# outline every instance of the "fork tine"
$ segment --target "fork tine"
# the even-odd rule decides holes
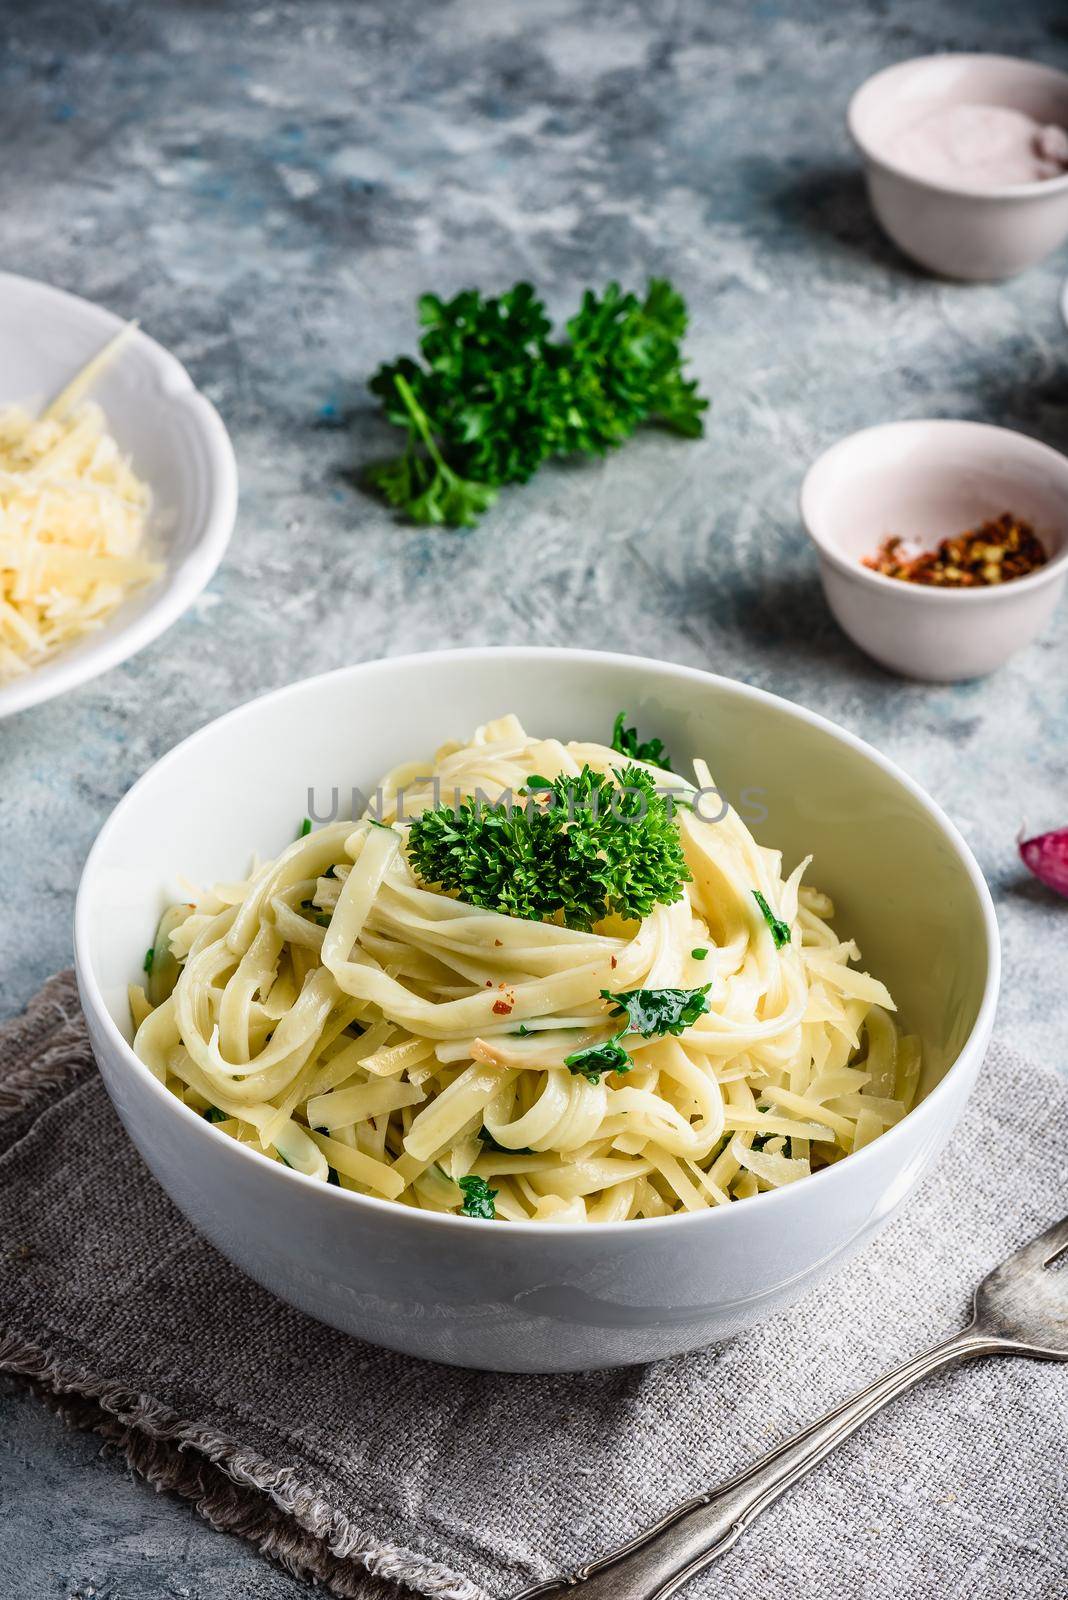
[[[1047,1266],[1068,1247],[1068,1216],[1052,1226],[1020,1248],[1009,1260],[1027,1269],[1037,1270]]]

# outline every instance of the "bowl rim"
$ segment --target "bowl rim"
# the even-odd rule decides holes
[[[188,371],[174,355],[138,327],[130,334],[130,347],[147,359],[158,377],[164,412],[173,406],[185,410],[203,450],[207,469],[204,480],[206,502],[195,544],[177,567],[166,564],[155,593],[141,614],[114,628],[110,618],[99,634],[89,638],[83,651],[66,650],[20,677],[0,683],[0,720],[75,689],[133,656],[172,626],[205,588],[222,560],[235,525],[238,499],[237,464],[231,440],[217,409],[196,387]],[[101,345],[128,325],[123,318],[106,308],[68,291],[21,274],[0,271],[0,294],[13,287],[40,298],[45,316],[50,305],[61,305],[99,332]]]
[[[1029,594],[1063,577],[1068,561],[1068,525],[1063,546],[1038,570],[1004,584],[971,588],[951,589],[912,583],[881,574],[844,555],[820,528],[820,516],[814,505],[816,476],[837,455],[845,455],[862,441],[882,433],[916,434],[960,428],[979,435],[1010,437],[1034,458],[1043,458],[1062,475],[1068,492],[1068,456],[1041,441],[1017,430],[967,419],[920,418],[900,419],[874,424],[845,435],[827,448],[808,467],[799,491],[799,512],[804,529],[820,556],[846,577],[905,603],[933,606],[986,606],[1006,603],[1019,596]]]
[[[1068,192],[1068,171],[1056,178],[1035,180],[1025,184],[996,185],[980,188],[924,177],[888,158],[860,133],[857,125],[858,109],[862,98],[882,81],[896,76],[903,78],[909,70],[934,62],[952,61],[956,63],[998,63],[1026,69],[1030,75],[1059,81],[1068,93],[1068,72],[1044,63],[994,52],[970,52],[942,51],[904,59],[881,68],[864,80],[852,94],[846,112],[847,131],[852,142],[864,159],[899,178],[931,193],[970,199],[1014,202]]]
[[[694,667],[614,652],[543,646],[476,646],[375,658],[296,681],[249,700],[200,727],[152,764],[120,799],[103,824],[87,856],[78,885],[74,923],[74,959],[82,1002],[127,1070],[140,1074],[148,1092],[158,1098],[163,1119],[177,1114],[208,1139],[228,1148],[230,1159],[255,1162],[257,1172],[273,1170],[277,1182],[310,1186],[331,1205],[356,1207],[404,1226],[407,1221],[446,1229],[469,1228],[473,1220],[456,1214],[414,1210],[392,1201],[331,1186],[276,1162],[265,1162],[260,1152],[233,1140],[172,1094],[136,1055],[115,1024],[103,1000],[90,957],[90,902],[95,864],[122,823],[124,810],[148,778],[167,766],[179,763],[199,742],[252,709],[306,694],[334,678],[367,675],[420,662],[427,666],[456,662],[493,662],[505,656],[517,662],[566,661],[580,669],[589,665],[637,667],[657,682],[679,680],[716,687],[754,703],[773,707],[849,746],[902,786],[938,826],[973,887],[980,912],[986,947],[986,975],[977,1016],[955,1059],[932,1090],[899,1122],[862,1150],[793,1184],[761,1192],[745,1201],[746,1206],[789,1206],[791,1192],[819,1183],[826,1190],[843,1181],[842,1169],[857,1174],[873,1160],[872,1150],[887,1151],[887,1139],[904,1150],[902,1129],[916,1116],[930,1117],[950,1093],[950,1078],[961,1075],[977,1048],[988,1041],[997,1004],[1001,964],[1000,938],[992,896],[971,850],[953,822],[913,779],[866,741],[815,712],[768,691]],[[710,1217],[720,1216],[719,1227],[738,1209],[730,1205],[648,1219],[590,1223],[578,1229],[536,1220],[508,1224],[518,1238],[572,1236],[606,1239],[626,1230],[625,1237],[645,1237],[651,1231],[708,1225]]]

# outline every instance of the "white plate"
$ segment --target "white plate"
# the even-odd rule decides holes
[[[210,580],[227,546],[237,511],[237,471],[232,446],[219,415],[175,357],[138,330],[93,385],[92,396],[105,410],[110,430],[152,492],[153,509],[148,532],[148,553],[165,566],[161,577],[123,602],[102,628],[19,679],[0,683],[0,718],[72,689],[135,654],[173,624]],[[17,275],[0,273],[0,405],[18,403],[32,410],[46,404],[124,326],[121,318],[74,295]]]

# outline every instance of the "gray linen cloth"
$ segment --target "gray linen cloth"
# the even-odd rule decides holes
[[[1006,1253],[1068,1211],[1068,1084],[996,1046],[950,1150],[898,1218],[841,1275],[762,1327],[714,1350],[649,1367],[556,1377],[486,1375],[434,1366],[363,1345],[297,1314],[247,1280],[190,1229],[127,1145],[94,1068],[71,975],[63,973],[44,988],[24,1016],[0,1029],[0,1365],[21,1375],[72,1420],[113,1440],[139,1472],[191,1499],[203,1516],[341,1596],[390,1600],[399,1582],[438,1600],[501,1600],[591,1558],[752,1459],[873,1376],[964,1322],[973,1284]],[[1068,1592],[1068,1368],[1003,1358],[980,1361],[930,1380],[872,1422],[760,1519],[734,1550],[686,1590],[687,1599],[745,1596],[755,1600],[893,1600],[914,1596],[1062,1600]]]

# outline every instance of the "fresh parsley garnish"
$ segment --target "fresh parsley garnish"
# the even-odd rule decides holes
[[[691,958],[697,961],[703,961],[707,958],[708,952],[707,947],[699,947],[691,950]]]
[[[632,759],[659,767],[667,771],[673,771],[667,752],[661,740],[657,737],[643,743],[638,740],[637,729],[625,727],[627,712],[621,711],[615,719],[611,743],[611,748]]]
[[[149,947],[146,952],[143,963],[143,969],[146,974],[151,974],[153,966],[155,953],[154,947]]]
[[[647,917],[656,905],[676,902],[689,878],[677,827],[649,774],[631,766],[605,776],[585,767],[579,775],[529,780],[525,803],[499,806],[476,800],[429,810],[413,821],[407,838],[411,864],[420,879],[472,904],[527,920],[547,920],[560,915],[568,927],[587,929],[612,911],[632,921]]]
[[[628,1019],[628,1031],[635,1032],[646,1038],[668,1034],[679,1035],[709,1009],[707,996],[712,984],[692,989],[642,989],[616,994],[608,990],[601,990],[602,998],[615,1002],[611,1016],[626,1015]]]
[[[204,1118],[212,1123],[217,1123],[227,1119],[228,1114],[213,1106],[208,1106],[203,1113]]]
[[[687,327],[686,303],[669,282],[653,278],[643,301],[610,282],[601,295],[587,289],[578,312],[567,324],[567,339],[553,341],[550,319],[531,285],[522,281],[498,297],[466,289],[447,302],[429,293],[418,300],[421,362],[405,357],[381,367],[369,382],[388,419],[407,433],[405,453],[369,469],[368,480],[405,518],[420,524],[472,525],[495,500],[499,486],[526,481],[547,459],[581,454],[600,455],[626,441],[640,425],[655,421],[689,438],[700,436],[708,403],[684,375],[681,342]]]
[[[564,1058],[564,1062],[573,1074],[580,1075],[592,1084],[599,1084],[602,1074],[610,1072],[626,1073],[634,1063],[628,1053],[619,1042],[623,1035],[619,1034],[608,1040],[593,1044]]]
[[[754,889],[753,895],[771,932],[776,949],[780,949],[791,940],[791,931],[789,925],[785,922],[776,918],[767,901],[760,891]]]
[[[485,1179],[472,1175],[459,1179],[459,1187],[464,1195],[464,1201],[459,1213],[465,1216],[491,1220],[496,1217],[494,1201],[499,1191],[490,1188]]]
[[[310,818],[305,817],[302,822],[296,838],[302,839],[311,833],[313,824]]]

